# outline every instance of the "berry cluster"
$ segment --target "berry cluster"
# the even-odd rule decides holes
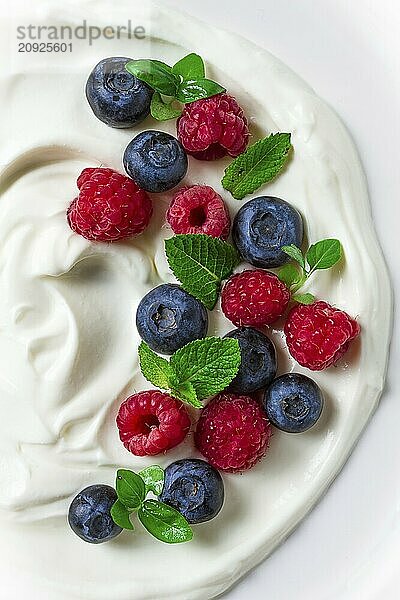
[[[344,312],[307,294],[288,312],[289,303],[302,297],[295,294],[316,269],[311,251],[308,271],[301,250],[304,232],[302,216],[294,207],[279,198],[262,196],[245,203],[236,215],[232,229],[232,238],[239,256],[252,267],[232,274],[222,287],[221,300],[222,313],[237,327],[225,337],[237,340],[241,358],[240,367],[229,387],[214,397],[202,411],[194,433],[195,446],[209,462],[188,459],[169,465],[160,499],[184,515],[191,524],[214,518],[223,504],[223,483],[218,471],[239,472],[252,468],[267,452],[271,436],[271,424],[285,432],[300,433],[316,425],[323,408],[323,393],[313,380],[302,374],[285,374],[276,378],[278,367],[274,344],[262,329],[286,318],[283,327],[290,355],[301,365],[311,370],[323,370],[337,363],[360,332],[359,324]],[[177,124],[178,139],[162,131],[150,130],[138,134],[126,148],[123,161],[127,177],[107,168],[87,168],[78,179],[79,196],[69,206],[67,217],[71,229],[91,241],[114,242],[143,233],[153,215],[150,194],[167,193],[183,181],[189,168],[188,154],[199,160],[215,160],[227,155],[237,157],[245,151],[249,141],[248,121],[234,98],[223,92],[186,104]],[[190,293],[183,285],[163,284],[150,291],[139,304],[136,316],[137,330],[150,349],[159,354],[172,355],[188,344],[207,337],[209,317],[201,298]],[[183,442],[192,427],[189,413],[180,399],[154,389],[134,394],[121,404],[116,420],[120,438],[126,449],[137,456],[158,455]],[[100,62],[89,77],[86,92],[90,106],[100,120],[113,127],[131,127],[149,115],[154,90],[125,69],[129,59],[113,58]],[[172,197],[166,219],[175,234],[201,234],[225,240],[230,236],[231,222],[228,209],[220,195],[207,185],[182,186]],[[75,500],[70,509],[70,526],[86,541],[97,543],[111,539],[122,531],[109,516],[116,495],[105,485],[85,489]],[[301,266],[301,272],[288,262],[294,256]],[[103,527],[96,531],[98,514],[102,515]],[[168,368],[167,360],[155,355],[164,369]],[[268,269],[283,268],[277,275]]]

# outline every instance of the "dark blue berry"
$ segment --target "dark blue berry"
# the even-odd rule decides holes
[[[303,224],[301,214],[285,201],[274,197],[258,197],[244,204],[235,217],[232,232],[234,242],[244,260],[255,266],[268,269],[281,266],[291,259],[281,250],[282,246],[293,244],[300,247],[303,240]]]
[[[185,516],[189,523],[194,524],[205,522],[214,518],[221,510],[224,500],[224,486],[222,478],[219,472],[207,462],[197,459],[183,459],[169,465],[165,471],[165,478],[163,491],[159,499],[163,502],[173,507]]]
[[[208,326],[208,314],[203,304],[185,291],[180,286],[173,284],[163,284],[152,290],[143,298],[138,307],[136,318],[137,328],[141,337],[154,351],[164,354],[172,354],[177,350],[192,341],[206,337]]]
[[[149,192],[158,193],[168,191],[180,183],[187,173],[188,167],[188,159],[183,147],[177,139],[165,132],[150,130],[141,133],[132,140],[126,149],[124,155],[124,166],[127,173],[137,184],[141,188]]]
[[[317,422],[321,415],[324,403],[324,397],[318,385],[313,380],[306,376],[301,374],[292,373],[283,375],[277,378],[265,392],[264,404],[267,415],[272,424],[284,431],[290,433],[301,433],[311,428]]]
[[[69,524],[74,532],[83,540],[92,544],[98,544],[110,541],[121,533],[122,529],[114,523],[110,513],[111,508],[118,498],[116,492],[112,487],[105,485],[93,485],[85,489],[78,494],[70,505],[68,517]]]
[[[126,70],[125,66],[131,59],[123,57],[114,57],[104,59],[98,63],[89,76],[86,86],[86,94],[88,102],[97,118],[109,126],[117,128],[126,128],[135,126],[146,118],[149,114],[153,90],[145,83],[137,79]]]
[[[276,376],[277,366],[276,351],[274,345],[268,337],[256,329],[248,327],[242,327],[228,333],[225,337],[233,338],[238,340],[241,352],[242,359],[238,374],[229,387],[227,391],[240,394],[246,394],[254,392],[269,385]]]

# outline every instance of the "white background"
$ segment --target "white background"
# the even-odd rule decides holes
[[[238,32],[270,50],[298,73],[338,111],[355,138],[369,179],[372,207],[377,230],[390,268],[395,293],[400,292],[400,150],[400,4],[394,0],[196,0],[160,0],[161,4],[178,8],[218,26]],[[227,595],[227,600],[263,599],[278,600],[397,600],[400,595],[400,356],[396,322],[387,387],[379,408],[344,470],[322,501],[291,537],[265,562]]]

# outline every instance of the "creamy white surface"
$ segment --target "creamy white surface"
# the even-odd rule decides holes
[[[104,24],[145,20],[154,37],[150,42],[99,42],[91,49],[85,46],[65,62],[35,59],[6,64],[1,75],[0,102],[8,109],[0,152],[1,178],[0,323],[1,455],[2,559],[18,570],[22,588],[26,584],[49,599],[99,599],[210,598],[224,589],[270,552],[308,511],[339,470],[372,411],[383,387],[391,308],[389,283],[372,227],[363,173],[351,140],[336,116],[308,87],[276,59],[234,35],[213,31],[191,20],[151,7],[139,14],[128,4],[112,11],[107,3],[95,3],[96,13],[88,6],[84,17],[96,24],[95,14],[104,14]],[[128,393],[148,386],[137,371],[137,334],[134,324],[134,312],[140,298],[159,282],[172,280],[163,255],[163,238],[172,234],[163,224],[169,195],[154,198],[156,214],[149,232],[132,242],[107,246],[90,244],[69,231],[64,211],[76,193],[76,178],[84,166],[103,164],[121,170],[122,151],[136,132],[112,130],[97,121],[86,104],[83,88],[91,66],[106,55],[153,56],[172,62],[188,51],[197,51],[207,59],[210,73],[236,95],[251,119],[254,136],[273,131],[292,131],[296,155],[286,172],[264,191],[284,198],[300,209],[306,220],[310,240],[337,235],[345,246],[346,262],[333,272],[322,274],[309,286],[324,298],[359,317],[363,330],[362,339],[336,368],[315,376],[326,394],[327,404],[322,420],[315,429],[301,437],[275,433],[268,456],[258,467],[243,476],[226,476],[227,502],[217,521],[196,528],[196,540],[189,545],[169,548],[153,540],[138,528],[135,536],[125,533],[113,543],[94,548],[84,544],[69,531],[65,518],[70,500],[83,486],[97,482],[112,483],[116,466],[138,468],[155,460],[137,459],[126,452],[118,440],[114,419],[118,406]],[[212,184],[229,203],[232,215],[241,205],[219,187],[224,161],[212,165],[191,161],[187,182]],[[41,12],[40,23],[79,22],[72,9],[62,14],[51,8]],[[194,452],[191,435],[186,443],[156,461],[163,465]],[[232,327],[218,312],[211,319],[210,333],[222,334]],[[281,372],[298,368],[289,359],[277,332]],[[32,110],[26,111],[26,97],[33,97]],[[155,127],[150,119],[142,128]],[[173,133],[173,124],[163,127]]]

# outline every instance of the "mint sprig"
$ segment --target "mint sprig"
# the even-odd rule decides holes
[[[153,118],[159,121],[165,121],[177,118],[181,115],[182,111],[181,107],[175,107],[175,103],[171,101],[167,102],[168,103],[164,102],[160,93],[155,91],[153,95],[150,108],[151,114]]]
[[[158,540],[170,544],[182,543],[189,541],[193,538],[193,531],[184,516],[172,507],[158,500],[152,499],[147,499],[147,495],[151,492],[157,495],[161,494],[164,482],[164,472],[159,466],[155,465],[146,468],[138,474],[129,470],[118,470],[116,481],[116,489],[118,498],[111,509],[111,515],[114,522],[124,529],[134,531],[134,526],[131,520],[132,514],[136,512],[139,520],[147,531]]]
[[[140,471],[139,475],[143,480],[145,484],[146,488],[146,493],[151,492],[158,496],[162,493],[163,488],[164,484],[164,470],[157,465],[152,465]]]
[[[280,279],[290,290],[292,294],[292,300],[302,304],[311,304],[315,301],[315,297],[309,293],[301,294],[298,293],[309,278],[318,270],[324,270],[332,267],[339,262],[342,256],[343,252],[340,241],[336,239],[324,239],[310,246],[304,255],[301,249],[294,245],[286,246],[282,247],[282,251],[292,258],[296,264],[288,264],[282,267],[278,273]]]
[[[187,234],[185,235],[177,235],[165,241],[165,251],[170,268],[185,290],[202,302],[210,311],[214,308],[217,302],[222,281],[230,276],[240,260],[237,250],[231,245],[217,238],[201,234]]]
[[[126,70],[140,80],[148,84],[155,92],[151,105],[151,114],[156,120],[163,121],[176,118],[182,113],[182,105],[208,98],[226,91],[224,87],[206,77],[205,66],[203,59],[195,53],[191,53],[180,60],[172,67],[160,61],[149,59],[142,59],[130,61],[125,66]],[[181,103],[179,107],[175,106],[177,102]]]
[[[230,192],[235,199],[241,200],[247,195],[253,193],[263,185],[274,179],[283,169],[286,164],[292,149],[291,138],[291,133],[275,133],[257,142],[248,148],[247,151],[235,159],[226,169],[222,182],[223,187]]]
[[[205,69],[205,65],[203,60],[198,54],[192,53],[179,60],[172,68],[172,73],[181,77],[185,81],[204,78],[206,73]]]
[[[130,471],[121,469],[117,472],[116,487],[118,498],[128,510],[137,510],[145,498],[145,484],[142,478],[138,475]]]
[[[224,390],[236,376],[241,362],[241,352],[237,340],[230,338],[209,337],[204,339],[191,342],[173,354],[169,362],[159,357],[149,348],[145,342],[141,343],[139,349],[140,364],[143,375],[155,386],[167,391],[173,396],[196,408],[203,408],[202,400],[215,395]],[[164,370],[162,376],[159,369]]]
[[[138,518],[146,530],[157,539],[163,542],[171,544],[181,543],[189,541],[193,538],[193,531],[184,516],[171,506],[156,500],[146,500],[139,509],[138,514]]]

